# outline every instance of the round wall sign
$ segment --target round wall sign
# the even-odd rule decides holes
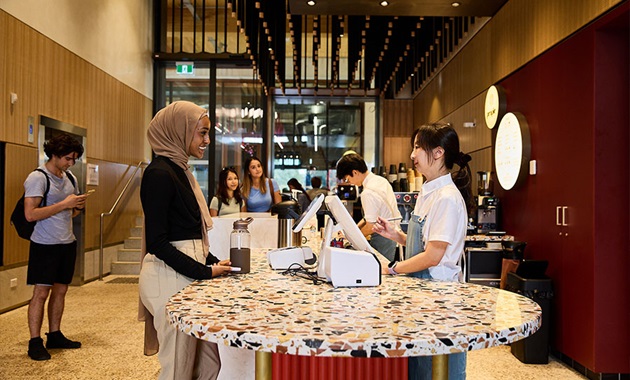
[[[495,142],[495,167],[498,181],[502,188],[506,190],[510,190],[521,180],[526,176],[528,164],[530,159],[531,149],[529,130],[525,117],[519,113],[507,113],[501,120],[498,129]]]
[[[500,118],[502,118],[505,113],[506,109],[505,93],[501,86],[497,85],[492,85],[487,91],[485,101],[485,110],[484,115],[486,124],[489,129],[493,129]]]

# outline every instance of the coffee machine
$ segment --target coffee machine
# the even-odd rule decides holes
[[[478,178],[477,213],[477,233],[487,233],[492,231],[496,231],[500,229],[500,204],[498,199],[493,194],[493,187],[492,172],[488,171],[477,171]]]

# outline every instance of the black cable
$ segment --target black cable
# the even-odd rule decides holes
[[[293,263],[284,271],[280,273],[283,275],[287,275],[295,277],[299,277],[313,282],[314,285],[319,285],[323,283],[328,283],[324,278],[318,277],[316,273],[310,271],[299,263]]]

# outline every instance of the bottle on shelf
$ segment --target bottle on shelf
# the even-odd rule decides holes
[[[388,180],[390,183],[394,191],[396,192],[400,190],[399,187],[398,176],[395,164],[391,164],[390,167],[388,176]]]
[[[400,164],[399,162],[398,177],[399,184],[400,190],[398,191],[405,192],[409,192],[409,183],[407,177],[407,173],[405,164],[401,162]]]
[[[379,171],[379,175],[385,178],[389,178],[387,176],[387,173],[384,166],[380,166]]]

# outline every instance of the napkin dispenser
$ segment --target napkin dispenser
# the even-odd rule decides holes
[[[293,264],[298,264],[303,266],[306,264],[312,264],[316,260],[311,248],[306,246],[300,247],[291,246],[293,247],[284,247],[268,251],[267,256],[268,262],[272,269],[277,270],[286,270]]]
[[[381,265],[375,255],[369,252],[335,247],[324,247],[320,255],[318,269],[318,276],[325,277],[327,281],[331,282],[335,288],[340,287],[360,287],[377,286],[381,284]]]

